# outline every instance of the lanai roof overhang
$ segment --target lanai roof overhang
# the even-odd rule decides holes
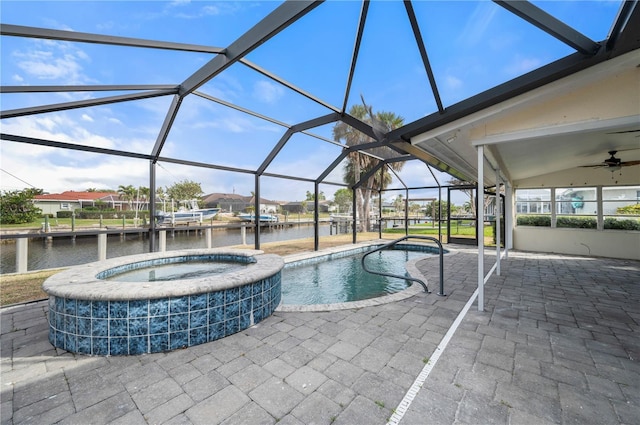
[[[370,156],[369,149],[388,145],[398,156],[384,159],[385,164],[396,161],[417,160],[462,180],[481,181],[483,186],[491,186],[501,181],[510,182],[523,167],[506,147],[509,137],[500,134],[482,135],[474,134],[475,124],[486,124],[488,117],[494,117],[527,104],[540,91],[560,81],[569,86],[593,69],[598,69],[594,78],[606,78],[608,70],[622,67],[626,70],[636,68],[640,43],[640,9],[637,1],[624,1],[606,39],[595,42],[531,3],[519,1],[499,1],[495,3],[574,49],[574,53],[479,94],[449,106],[443,104],[412,3],[405,0],[404,5],[437,108],[436,112],[383,134],[369,124],[349,115],[347,106],[370,2],[363,1],[342,106],[334,106],[246,59],[246,55],[323,3],[312,1],[288,1],[278,7],[256,25],[225,48],[38,28],[4,24],[0,28],[2,36],[26,37],[145,48],[189,51],[215,54],[213,58],[178,84],[167,85],[9,86],[1,86],[2,93],[126,91],[131,93],[56,104],[51,104],[1,111],[0,118],[5,119],[166,96],[172,99],[152,149],[146,153],[96,147],[36,138],[18,134],[1,134],[1,140],[150,160],[150,187],[153,193],[155,186],[155,163],[165,162],[255,175],[256,199],[260,198],[260,176],[296,179],[317,184],[344,184],[326,180],[330,173],[353,151]],[[211,161],[192,161],[163,155],[163,148],[185,97],[194,95],[260,118],[285,128],[283,135],[257,168],[246,168],[222,165]],[[329,113],[297,124],[287,124],[220,99],[198,90],[236,62],[243,65],[324,107]],[[268,172],[269,166],[292,136],[300,131],[323,142],[336,144],[342,149],[334,161],[314,179]],[[313,128],[340,121],[368,135],[373,142],[364,145],[346,146],[312,133]],[[594,119],[586,123],[570,124],[581,128],[580,137],[584,140],[587,133],[597,134],[618,132],[621,139],[623,132],[637,128],[638,111],[627,115],[605,120]],[[597,157],[613,143],[610,138],[589,145],[573,140],[567,144],[575,157],[582,148]],[[532,144],[538,164],[550,164],[554,152]],[[481,145],[490,145],[478,162],[475,157]],[[520,139],[529,141],[537,135],[534,127]],[[563,127],[546,128],[547,134],[562,133]],[[478,172],[484,168],[498,171],[479,176]],[[635,141],[627,139],[623,142],[627,145]],[[259,233],[255,243],[259,247]]]

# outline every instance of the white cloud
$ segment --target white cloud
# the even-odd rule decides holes
[[[202,14],[206,16],[212,16],[219,15],[221,12],[220,8],[216,5],[208,5],[202,8]]]
[[[271,104],[274,103],[281,98],[284,94],[284,90],[281,86],[271,82],[263,80],[254,83],[253,93],[255,97],[260,101]]]
[[[539,58],[528,58],[522,57],[518,55],[513,59],[511,63],[507,65],[504,71],[507,75],[512,76],[518,76],[537,68],[541,66],[542,62]]]
[[[463,84],[462,80],[452,75],[446,75],[445,78],[445,83],[448,88],[453,90],[457,90],[461,88],[462,88]]]
[[[112,31],[115,26],[115,23],[112,21],[107,21],[109,22],[105,22],[96,24],[96,28],[100,31],[103,32],[107,32]]]
[[[490,2],[485,2],[483,1],[478,3],[476,7],[466,23],[464,29],[457,38],[457,42],[468,46],[474,46],[482,40],[496,13],[498,8]]]
[[[82,114],[82,119],[85,121],[92,122],[94,121],[92,117],[87,114]]]
[[[90,59],[87,54],[83,51],[74,47],[68,43],[49,41],[37,41],[32,44],[36,47],[31,49],[14,51],[12,54],[17,66],[22,70],[25,76],[40,80],[55,81],[64,84],[85,84],[92,81],[84,73],[82,63],[89,63]]]

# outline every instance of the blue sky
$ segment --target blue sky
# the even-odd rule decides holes
[[[570,48],[489,1],[417,1],[413,3],[439,90],[445,107],[572,53]],[[0,1],[1,23],[225,47],[279,6],[280,2],[228,1],[42,1]],[[212,59],[214,55],[10,37],[2,37],[0,47],[2,86],[29,85],[179,84]],[[251,53],[245,58],[331,105],[342,106],[361,4],[357,1],[328,1]],[[347,107],[360,102],[360,95],[377,111],[393,111],[408,123],[437,110],[402,1],[372,1]],[[285,128],[193,95],[185,98],[161,156],[255,170],[285,132]],[[151,152],[171,100],[167,97],[2,120],[2,132],[64,142],[146,153]],[[120,185],[148,186],[149,162],[1,141],[0,190],[17,190],[33,185],[48,192],[107,188],[116,189]],[[241,64],[235,64],[198,91],[291,125],[330,113],[327,109]],[[294,135],[266,171],[315,179],[339,153],[339,147],[305,134]],[[533,3],[598,42],[606,37],[620,4],[616,1],[548,1]],[[249,194],[254,188],[254,176],[161,163],[157,170],[158,187],[187,179],[201,183],[204,193],[219,192]],[[122,94],[111,92],[1,94],[0,101],[3,110]],[[301,200],[314,186],[309,183],[265,177],[261,179],[261,196],[276,200]],[[425,165],[413,160],[405,165],[399,177],[409,186],[431,186],[436,184]],[[332,139],[332,124],[309,131],[321,137]],[[324,184],[320,188],[329,198],[338,187]],[[342,182],[340,166],[327,180]],[[436,173],[441,184],[450,177]],[[397,180],[392,187],[402,187]]]

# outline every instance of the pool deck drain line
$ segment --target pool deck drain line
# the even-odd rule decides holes
[[[455,332],[473,303],[479,294],[479,289],[476,289],[454,321],[429,360],[403,398],[387,423],[387,425],[398,425],[426,380],[453,336]]]

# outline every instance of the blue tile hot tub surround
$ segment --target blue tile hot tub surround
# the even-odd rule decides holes
[[[251,267],[241,271],[206,278],[173,282],[169,285],[159,285],[159,290],[152,291],[158,282],[139,284],[128,282],[115,282],[122,287],[109,299],[106,289],[113,290],[113,281],[96,280],[95,276],[108,274],[112,267],[126,268],[128,263],[140,258],[125,257],[73,268],[49,278],[42,288],[49,293],[49,341],[56,347],[77,353],[93,355],[133,355],[179,349],[219,339],[252,326],[272,314],[281,301],[281,281],[280,272],[284,264],[280,257],[252,250],[224,251],[224,261],[252,262]],[[159,252],[132,257],[143,257],[141,261],[152,261]],[[206,251],[212,261],[218,259],[210,250],[188,250],[193,251]],[[138,299],[140,292],[146,292],[148,298]],[[193,293],[175,293],[184,290],[189,287]],[[163,253],[164,256],[177,256],[181,253]],[[151,292],[161,296],[152,298]],[[127,300],[127,291],[133,298]],[[170,288],[177,288],[172,295]],[[190,252],[189,256],[198,255]]]

